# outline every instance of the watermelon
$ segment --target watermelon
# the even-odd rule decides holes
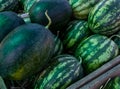
[[[0,45],[0,74],[3,78],[15,80],[22,80],[33,75],[39,71],[41,71],[46,64],[50,61],[50,57],[52,57],[54,48],[54,38],[52,33],[47,29],[43,26],[38,24],[28,23],[30,24],[25,24],[20,26],[16,28],[7,35],[2,41]]]
[[[109,79],[111,80],[109,81],[108,82],[104,88],[102,89],[120,89],[120,76],[118,76],[114,78]]]
[[[65,30],[64,34],[63,32],[63,37],[62,37],[65,50],[67,50],[72,53],[73,53],[77,46],[81,41],[89,36],[90,36],[91,33],[89,27],[88,29],[88,25],[87,21],[82,20],[78,21],[80,20],[74,20],[76,21],[72,21],[69,25],[67,29],[68,30]]]
[[[81,42],[77,47],[74,54],[75,56],[75,57],[79,58],[80,57],[82,58],[82,62],[84,69],[86,73],[87,74],[92,72],[103,65],[104,64],[110,60],[111,60],[117,56],[119,51],[118,47],[114,41],[105,36],[97,34],[93,34],[95,35],[92,35]]]
[[[116,44],[117,44],[120,50],[120,30],[117,34],[113,35],[114,37],[114,39],[113,39]]]
[[[72,83],[73,83],[79,79],[81,79],[83,76],[83,69],[80,62],[74,57],[70,55],[66,54],[62,54],[64,55],[59,55],[54,58],[54,60],[56,60],[55,62],[50,65],[47,69],[40,74],[40,76],[37,81],[35,85],[35,88],[33,89],[66,89],[66,87],[70,85]]]
[[[95,6],[90,12],[88,19],[88,23],[91,30],[95,33],[106,35],[111,35],[118,31],[120,28],[120,1],[118,0],[103,0],[101,1],[97,4]]]
[[[38,1],[36,0],[20,0],[21,4],[22,3],[24,10],[24,12],[28,12],[34,3]]]
[[[13,10],[18,3],[18,0],[0,0],[0,11],[4,11]]]
[[[55,43],[54,52],[53,56],[56,56],[61,54],[63,50],[63,44],[59,37],[59,36],[54,35],[54,39]]]
[[[5,12],[0,12],[0,43],[6,35],[14,29],[19,26],[25,24],[24,20],[22,18],[18,17],[16,13],[11,11],[3,11]]]
[[[69,0],[69,2],[72,8],[73,12],[73,16],[77,19],[87,19],[88,17],[88,15],[91,9],[92,8],[101,0]]]
[[[40,0],[36,3],[34,3],[34,5],[30,8],[29,12],[30,18],[32,23],[37,23],[41,24],[45,26],[47,26],[49,22],[49,18],[51,21],[51,26],[50,24],[49,28],[52,32],[56,34],[58,30],[60,30],[64,28],[70,19],[72,14],[72,10],[67,0]],[[45,13],[47,13],[48,17],[47,17]]]

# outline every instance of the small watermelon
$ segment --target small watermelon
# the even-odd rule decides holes
[[[72,8],[73,12],[73,16],[77,19],[87,19],[88,17],[88,15],[91,9],[92,8],[101,0],[68,0]]]
[[[95,34],[87,38],[80,43],[76,49],[74,54],[77,58],[81,57],[82,58],[82,62],[84,69],[86,73],[87,74],[94,71],[95,70],[100,67],[104,64],[110,60],[111,60],[117,56],[119,51],[119,49],[115,42],[108,38],[108,37],[101,35],[97,34]]]
[[[76,21],[72,21],[69,25],[67,29],[67,31],[66,29],[64,33],[63,34],[63,38],[62,36],[63,41],[62,39],[64,46],[65,50],[68,50],[70,53],[70,50],[72,54],[73,53],[79,43],[84,39],[91,35],[91,32],[89,28],[88,29],[88,25],[87,21],[82,20],[78,21],[80,20],[74,20]]]
[[[91,30],[95,33],[106,35],[111,35],[118,31],[119,31],[120,27],[120,0],[102,0],[97,4],[95,6],[90,12],[88,19],[88,23]]]
[[[44,71],[43,72],[38,79],[35,85],[35,88],[33,89],[66,89],[66,87],[67,87],[71,84],[80,79],[83,77],[83,69],[80,62],[74,57],[70,55],[66,54],[62,54],[64,55],[59,55],[54,58],[54,60],[57,60],[53,63]]]

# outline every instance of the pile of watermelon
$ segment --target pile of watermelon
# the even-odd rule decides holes
[[[18,89],[16,88],[23,89],[65,89],[72,84],[81,79],[92,72],[96,70],[106,63],[112,60],[120,54],[119,50],[120,50],[120,0],[0,0],[0,79],[1,77],[0,84],[0,89]],[[120,77],[116,77],[109,82],[103,89],[120,89]]]

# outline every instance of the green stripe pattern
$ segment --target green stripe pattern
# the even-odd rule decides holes
[[[13,10],[18,3],[18,0],[0,0],[0,11]]]
[[[96,4],[101,0],[69,0],[69,2],[73,10],[73,14],[75,18],[80,19],[87,19],[89,13],[91,9],[91,8],[95,6],[95,4]]]
[[[87,21],[81,20],[82,21],[76,20],[72,22],[71,22],[68,27],[64,34],[63,35],[63,42],[65,49],[69,51],[74,52],[74,51],[76,48],[76,47],[81,41],[89,36],[90,36],[91,33],[88,27],[88,25]]]
[[[37,0],[25,0],[23,3],[25,13],[26,12],[28,12],[29,11],[33,4],[37,2]]]
[[[34,89],[64,89],[69,85],[79,79],[83,77],[83,70],[80,62],[74,57],[70,55],[64,54],[62,55],[58,55],[60,56],[55,57],[56,61],[53,65],[52,63],[52,66],[48,67],[50,68],[45,71],[47,72],[45,72],[41,75],[40,76],[37,81]]]
[[[100,34],[95,34],[91,36],[81,42],[78,46],[75,52],[75,55],[78,59],[79,57],[79,55],[82,59],[83,66],[87,74],[95,70],[101,66],[105,63],[112,59],[118,55],[118,47],[115,43],[115,42],[105,36],[99,35]]]
[[[114,41],[118,46],[120,50],[120,31],[116,34],[112,36],[115,36],[113,40],[114,40]]]
[[[53,56],[56,56],[62,53],[63,49],[63,44],[59,37],[58,36],[54,36],[55,45],[54,52]]]
[[[108,81],[107,85],[102,89],[120,89],[120,77],[118,76],[114,78],[113,78],[109,81]]]
[[[107,35],[109,35],[113,34],[120,29],[120,1],[118,0],[102,0],[102,1],[95,5],[95,6],[90,12],[88,19],[89,26],[91,30],[95,33]]]

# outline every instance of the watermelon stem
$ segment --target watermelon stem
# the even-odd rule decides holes
[[[0,88],[3,89],[1,88],[6,89],[7,89],[7,88],[2,77],[0,75]]]
[[[22,18],[26,23],[31,22],[29,15],[29,13],[21,13],[23,14],[18,14],[18,16]]]
[[[120,38],[120,36],[118,35],[113,35],[109,38],[112,39],[113,37],[117,37]]]
[[[100,89],[104,89],[111,79],[110,77],[105,84],[103,87],[103,84],[100,88]]]
[[[48,11],[46,9],[45,14],[49,22],[48,23],[46,27],[47,28],[49,28],[52,22],[51,19],[48,14]]]
[[[80,55],[79,58],[80,63],[82,63],[82,57]]]

